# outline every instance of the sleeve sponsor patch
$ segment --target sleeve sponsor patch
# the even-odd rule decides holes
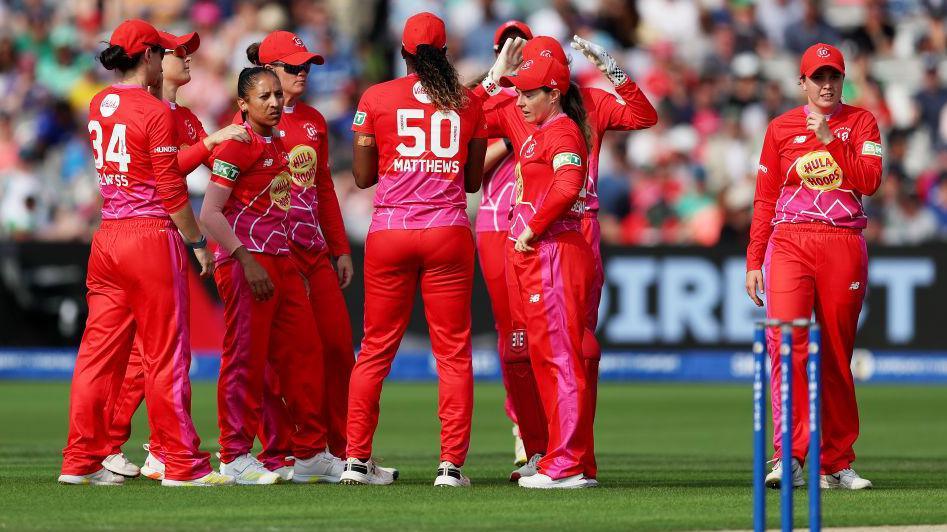
[[[354,117],[353,124],[353,125],[360,126],[364,124],[366,117],[366,113],[361,111],[357,111]]]
[[[864,141],[862,148],[862,155],[868,155],[881,157],[883,156],[883,152],[881,144],[870,141]]]
[[[213,165],[212,174],[231,181],[235,181],[239,174],[239,168],[232,164],[216,158]]]
[[[552,165],[555,171],[564,166],[571,165],[582,167],[582,160],[580,156],[574,153],[564,152],[566,153],[560,153],[554,156]]]

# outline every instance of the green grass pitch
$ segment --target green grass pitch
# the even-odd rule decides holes
[[[596,428],[601,489],[558,492],[527,492],[507,482],[513,450],[509,424],[502,412],[502,388],[497,384],[478,384],[470,455],[465,471],[475,483],[470,490],[436,489],[431,485],[437,463],[438,441],[435,385],[396,383],[386,384],[375,451],[387,464],[401,469],[401,480],[391,487],[281,485],[273,487],[240,487],[211,489],[163,488],[146,478],[129,481],[125,487],[67,487],[56,484],[67,423],[68,383],[1,382],[0,397],[0,529],[273,530],[310,529],[366,530],[371,529],[456,530],[489,528],[511,530],[745,529],[751,527],[751,389],[749,385],[647,384],[602,384]],[[857,470],[875,483],[876,489],[865,492],[826,491],[823,504],[825,526],[924,524],[947,524],[947,387],[897,387],[876,385],[859,388],[863,432],[857,446]],[[194,412],[205,450],[216,451],[215,395],[212,383],[199,383],[194,387]],[[127,454],[138,463],[144,458],[140,445],[147,437],[144,415],[139,413]],[[795,525],[805,526],[807,507],[805,491],[797,491]],[[778,492],[769,492],[769,526],[778,526]]]

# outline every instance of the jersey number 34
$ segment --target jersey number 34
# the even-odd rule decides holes
[[[98,120],[93,120],[88,123],[88,128],[94,153],[95,169],[101,169],[104,165],[105,161],[117,163],[121,172],[127,172],[131,158],[127,151],[126,142],[126,125],[119,123],[114,124],[104,155],[104,161],[102,147],[103,141],[103,128]]]

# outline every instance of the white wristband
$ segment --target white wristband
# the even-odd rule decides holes
[[[495,96],[500,93],[502,89],[497,82],[493,80],[491,75],[489,73],[480,84],[490,96]]]

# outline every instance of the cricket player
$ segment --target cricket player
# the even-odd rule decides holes
[[[861,197],[874,194],[880,185],[882,173],[882,148],[877,121],[869,111],[840,102],[846,65],[839,49],[821,42],[808,48],[801,58],[799,85],[808,102],[775,118],[767,128],[758,171],[750,242],[747,251],[746,291],[757,306],[764,306],[759,294],[765,293],[767,318],[785,320],[810,317],[813,312],[822,329],[822,433],[821,488],[864,489],[873,485],[851,469],[859,426],[853,377],[850,367],[858,319],[867,287],[868,257],[862,231],[868,224]],[[765,484],[778,489],[781,478],[780,458],[784,452],[792,452],[793,486],[804,485],[802,468],[808,447],[807,337],[801,328],[793,336],[793,361],[792,450],[782,449],[778,431],[774,441],[776,463]],[[772,397],[774,426],[778,427],[781,414],[780,401],[779,331],[775,327],[766,332],[772,367]]]
[[[186,246],[194,250],[206,277],[215,267],[188,201],[184,176],[178,168],[173,119],[169,107],[146,90],[160,83],[164,50],[178,46],[142,20],[128,20],[117,26],[99,60],[107,69],[121,72],[121,81],[99,92],[90,103],[88,129],[103,202],[101,227],[94,235],[87,276],[89,314],[76,361],[70,399],[69,434],[59,482],[63,484],[121,485],[125,477],[103,468],[102,461],[113,451],[108,427],[137,333],[140,344],[150,427],[162,444],[166,470],[162,485],[220,486],[234,483],[234,478],[212,472],[207,454],[199,450],[200,443],[190,415],[190,360]]]
[[[377,183],[375,208],[365,247],[365,314],[363,343],[352,374],[349,393],[347,462],[342,477],[345,483],[390,484],[394,477],[378,469],[372,458],[372,440],[377,424],[381,389],[407,325],[419,282],[438,373],[438,411],[442,426],[440,462],[434,482],[436,486],[466,487],[471,483],[461,470],[468,453],[473,403],[473,380],[471,350],[471,298],[474,262],[474,244],[466,209],[466,193],[479,190],[486,146],[481,106],[461,84],[446,54],[447,37],[443,21],[428,12],[409,17],[403,30],[402,53],[409,73],[405,77],[370,87],[361,98],[354,120],[354,173],[358,186],[365,189]]]

